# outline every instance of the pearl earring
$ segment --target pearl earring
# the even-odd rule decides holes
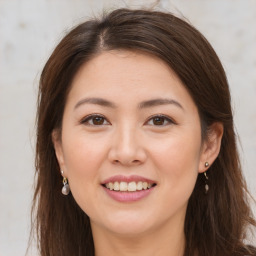
[[[209,186],[207,182],[209,178],[208,177],[206,171],[204,172],[205,180],[205,194],[207,194],[209,190]],[[206,168],[209,167],[209,163],[207,162],[205,162],[205,166]]]
[[[68,195],[70,193],[70,189],[67,178],[65,177],[63,177],[63,181],[62,194],[64,195]],[[63,176],[63,171],[61,171],[61,172]]]

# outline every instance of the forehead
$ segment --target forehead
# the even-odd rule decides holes
[[[164,73],[169,76],[175,76],[175,75],[165,62],[158,58],[157,57],[139,52],[135,52],[122,50],[116,50],[110,51],[103,52],[93,58],[82,66],[76,74],[74,82],[76,82],[80,78],[84,79],[88,79],[96,81],[102,79],[106,79],[106,81],[114,81],[120,78],[119,82],[123,80],[123,84],[128,80],[134,80],[134,82],[142,80],[152,76],[157,77],[157,75],[160,80]]]
[[[127,100],[130,104],[138,100],[145,100],[149,98],[169,97],[178,99],[193,104],[193,101],[186,89],[178,77],[166,63],[159,58],[139,52],[135,52],[120,50],[119,51],[115,50],[101,53],[82,65],[73,80],[70,93],[69,92],[68,100],[78,100],[82,97],[106,97],[112,101],[121,101],[123,104]]]

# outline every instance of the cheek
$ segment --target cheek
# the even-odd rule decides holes
[[[197,178],[199,166],[200,154],[200,134],[195,133],[190,136],[186,136],[184,132],[183,135],[185,136],[173,136],[169,139],[167,139],[160,144],[156,147],[154,147],[154,151],[152,154],[155,164],[158,168],[159,172],[159,179],[161,183],[165,186],[166,191],[171,191],[175,198],[184,196],[189,197],[193,190]]]
[[[65,164],[66,171],[71,190],[73,195],[80,206],[86,205],[83,203],[90,200],[92,194],[96,195],[95,190],[99,185],[99,173],[100,167],[105,158],[106,151],[105,147],[106,143],[98,143],[94,141],[96,140],[90,138],[90,136],[84,136],[82,132],[77,132],[73,133],[68,129],[63,135],[64,140],[63,141],[63,152]]]
[[[75,176],[73,175],[83,176],[92,175],[92,176],[96,174],[98,168],[101,164],[101,162],[105,155],[106,149],[105,150],[106,144],[104,141],[98,140],[92,136],[87,136],[82,129],[74,130],[74,132],[70,129],[71,130],[67,130],[63,135],[64,140],[63,141],[63,150],[65,165],[67,169],[68,177],[71,178],[70,175]]]
[[[99,171],[101,163],[103,152],[102,146],[94,145],[88,146],[87,141],[77,140],[76,142],[75,138],[69,145],[66,149],[65,154],[65,161],[68,175],[68,179],[71,191],[74,198],[77,203],[84,212],[89,216],[95,216],[97,213],[97,207],[96,203],[99,199],[98,191],[97,190],[99,186]]]

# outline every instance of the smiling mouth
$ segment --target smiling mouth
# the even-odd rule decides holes
[[[157,185],[155,184],[157,183],[151,183],[144,181],[140,181],[136,182],[134,181],[128,182],[122,181],[120,182],[116,181],[114,182],[109,182],[105,184],[102,184],[104,187],[110,190],[120,192],[134,192],[138,191],[147,190]]]

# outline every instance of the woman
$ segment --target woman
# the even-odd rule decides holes
[[[36,153],[37,183],[34,199],[34,207],[40,255],[165,255],[208,256],[255,255],[255,249],[244,244],[248,228],[256,225],[248,204],[248,192],[242,174],[236,145],[228,84],[222,65],[209,43],[195,28],[171,14],[146,10],[117,9],[100,19],[90,20],[74,28],[58,45],[46,64],[41,75],[38,105],[37,149]]]

